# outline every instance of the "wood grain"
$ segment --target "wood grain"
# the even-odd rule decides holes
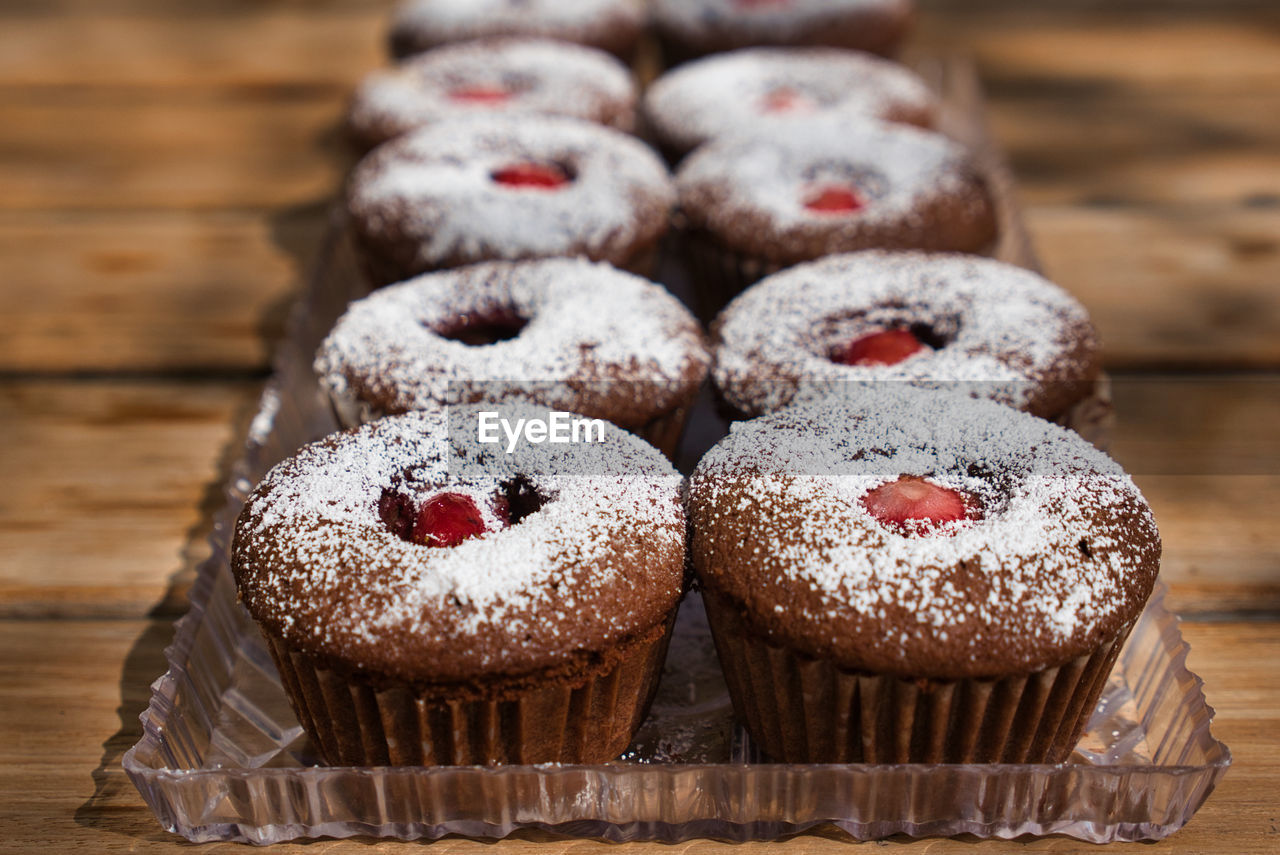
[[[342,93],[360,73],[384,62],[383,33],[390,0],[331,1],[319,4],[272,0],[257,2],[190,0],[177,5],[161,0],[116,0],[56,2],[11,2],[0,9],[0,80],[13,88],[130,87],[165,90],[236,88],[286,96],[293,89]]]
[[[0,197],[0,210],[160,210],[259,209],[311,203],[331,196],[340,182],[343,165],[335,132],[344,102],[342,96],[266,92],[143,91],[85,88],[38,98],[29,92],[0,89],[0,181],[7,190]]]
[[[203,558],[212,511],[221,505],[221,490],[234,439],[242,436],[257,393],[257,382],[35,381],[0,383],[0,448],[5,448],[3,474],[6,487],[0,501],[0,615],[122,615],[140,617],[154,610],[171,614],[185,610],[185,593],[196,563]]]
[[[120,769],[121,754],[140,736],[137,715],[145,704],[150,680],[164,668],[161,652],[170,637],[169,625],[154,621],[0,621],[0,688],[8,702],[0,706],[0,732],[24,736],[0,742],[0,852],[27,852],[57,840],[57,851],[91,851],[96,853],[189,851],[190,845],[162,831]],[[1280,689],[1268,667],[1280,657],[1280,623],[1259,623],[1184,623],[1182,630],[1192,649],[1190,666],[1206,678],[1208,696],[1218,712],[1213,733],[1231,747],[1237,760],[1216,792],[1186,828],[1162,843],[1108,846],[1108,853],[1274,853],[1278,842],[1273,799],[1262,795],[1280,790],[1280,759],[1273,736],[1280,722]],[[848,852],[848,842],[836,832],[804,835],[780,844],[725,845],[707,841],[657,847],[638,844],[619,846],[525,834],[501,844],[502,852],[790,852],[795,853]],[[883,844],[910,852],[1084,851],[1084,845],[1067,839],[1036,840],[1025,843],[930,840],[912,842],[903,838]],[[272,847],[272,852],[332,852],[408,851],[409,847],[395,842],[323,841],[315,844]],[[432,845],[431,852],[492,852],[492,843],[452,838]],[[200,851],[245,852],[243,845],[202,846]]]
[[[322,208],[303,207],[268,215],[234,212],[0,214],[0,258],[6,259],[6,286],[0,292],[0,370],[41,373],[103,371],[214,372],[264,370],[323,225]]]
[[[1106,362],[1113,370],[1141,368],[1154,369],[1256,368],[1280,366],[1280,291],[1266,283],[1280,282],[1280,209],[1149,207],[1137,209],[1066,206],[1028,206],[1027,213],[1035,244],[1048,275],[1078,297],[1089,309],[1102,337]]]

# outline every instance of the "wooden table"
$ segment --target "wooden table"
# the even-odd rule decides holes
[[[189,845],[161,830],[119,768],[184,599],[228,462],[253,407],[283,315],[317,243],[323,210],[343,169],[333,128],[353,80],[379,62],[385,4],[355,0],[302,4],[279,0],[9,0],[0,12],[0,469],[5,487],[0,505],[0,851],[170,851]],[[1217,719],[1215,733],[1233,749],[1236,765],[1187,829],[1158,844],[1114,852],[1280,852],[1280,287],[1280,13],[1271,2],[1139,0],[1109,3],[951,0],[926,4],[921,43],[976,54],[989,90],[994,128],[1011,156],[1046,270],[1090,307],[1106,340],[1108,366],[1122,380],[1117,456],[1135,472],[1156,511],[1166,542],[1165,576]],[[1003,842],[893,840],[878,844],[922,851],[1009,851]],[[601,845],[527,835],[496,845],[501,850],[584,851]],[[409,850],[404,844],[322,841],[297,852]],[[844,849],[835,836],[805,835],[781,845],[794,853]],[[672,848],[629,844],[611,852],[726,849],[705,840]],[[432,851],[491,851],[492,844],[451,838]],[[1030,850],[1083,850],[1071,839],[1026,842]]]

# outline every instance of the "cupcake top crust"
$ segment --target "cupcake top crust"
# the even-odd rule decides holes
[[[989,248],[997,236],[994,204],[976,163],[960,145],[937,133],[861,118],[826,116],[760,131],[723,137],[704,144],[685,159],[677,173],[680,213],[689,228],[709,234],[726,249],[786,265],[835,253],[874,248],[974,252]]]
[[[409,59],[393,67],[369,74],[357,89],[347,116],[347,127],[355,143],[366,149],[413,129],[437,122],[486,113],[547,114],[571,116],[630,131],[634,124],[636,87],[627,68],[613,56],[587,47],[547,39],[514,37],[486,39],[443,47]]]
[[[610,418],[626,427],[637,427],[685,402],[706,375],[711,359],[699,325],[682,305],[661,286],[605,265],[577,259],[551,259],[519,263],[493,262],[424,276],[380,290],[350,305],[319,350],[315,366],[322,383],[335,397],[352,399],[379,415],[481,399],[528,400],[594,417]]]
[[[706,590],[736,606],[753,632],[845,668],[912,677],[962,678],[1027,673],[1064,664],[1097,648],[1138,616],[1153,586],[1159,567],[1160,539],[1151,512],[1136,486],[1114,461],[1065,429],[993,402],[878,383],[841,397],[810,402],[734,426],[734,430],[701,460],[690,485],[694,564]],[[886,494],[923,483],[937,504],[962,498],[964,511],[932,527],[912,528],[886,522]]]
[[[867,117],[928,127],[934,123],[937,110],[936,98],[916,74],[901,65],[860,52],[826,48],[765,48],[751,48],[711,56],[682,65],[655,81],[644,97],[644,115],[667,151],[682,154],[709,140],[724,135],[778,126],[825,114]]]
[[[679,46],[681,55],[708,53],[758,45],[827,45],[887,54],[895,52],[909,28],[914,16],[914,3],[910,0],[741,0],[654,0],[652,7],[655,24],[663,37]]]
[[[646,13],[643,0],[450,0],[406,0],[394,11],[390,35],[390,46],[392,54],[401,57],[435,48],[448,43],[493,36],[519,35],[544,37],[591,46],[625,58],[633,52],[645,25]]]
[[[721,314],[712,329],[716,344],[715,380],[727,402],[749,416],[775,410],[806,394],[822,393],[845,382],[900,381],[987,397],[1046,418],[1056,418],[1089,393],[1100,370],[1099,340],[1083,306],[1063,290],[1029,270],[974,256],[900,252],[869,251],[829,257],[787,269],[760,282],[736,298]],[[887,334],[905,336],[912,352],[858,356],[852,350]]]
[[[626,134],[576,119],[547,116],[488,116],[440,124],[406,134],[374,150],[356,166],[348,184],[347,207],[357,240],[381,265],[395,270],[398,279],[429,270],[483,261],[578,255],[624,267],[639,249],[653,246],[666,229],[675,194],[666,168],[652,150]]]
[[[680,477],[658,451],[622,430],[609,429],[603,443],[526,444],[510,456],[503,445],[478,442],[477,413],[436,411],[391,417],[312,443],[272,469],[249,498],[236,526],[232,563],[242,601],[267,632],[333,668],[360,671],[400,682],[456,684],[484,675],[506,677],[583,667],[597,653],[647,632],[665,620],[683,593],[685,527]],[[450,504],[464,508],[472,536],[451,545],[433,546],[409,539],[414,520]],[[547,417],[545,408],[513,406],[494,408],[506,419]]]

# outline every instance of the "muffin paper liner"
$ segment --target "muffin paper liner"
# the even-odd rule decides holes
[[[735,252],[721,246],[713,236],[700,230],[684,232],[673,244],[684,256],[692,281],[695,313],[708,327],[719,313],[733,298],[759,280],[788,266],[776,262]]]
[[[612,668],[581,680],[551,679],[544,685],[500,697],[467,699],[405,684],[382,686],[328,668],[277,639],[266,639],[294,712],[329,764],[339,766],[397,766],[573,763],[602,762],[617,756],[629,745],[652,700],[671,635],[672,620],[654,637],[632,643]]]
[[[1035,673],[995,679],[955,679],[907,678],[848,670],[768,642],[754,635],[745,625],[736,608],[718,596],[704,592],[704,602],[735,711],[761,750],[773,760],[792,763],[1059,763],[1067,758],[1080,738],[1133,623],[1093,653]]]

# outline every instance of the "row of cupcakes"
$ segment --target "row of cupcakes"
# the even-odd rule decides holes
[[[913,0],[650,0],[576,0],[570,4],[561,0],[406,0],[395,10],[388,45],[394,56],[404,57],[456,42],[495,36],[533,35],[586,45],[628,60],[634,56],[645,32],[653,28],[662,43],[668,64],[711,53],[758,45],[832,46],[890,55],[897,51],[914,18]]]
[[[263,631],[295,710],[326,762],[339,765],[607,762],[627,748],[654,695],[690,564],[696,572],[735,710],[767,755],[788,762],[1062,762],[1071,753],[1154,583],[1160,556],[1159,535],[1143,496],[1115,462],[1066,429],[1000,404],[944,392],[881,383],[852,396],[815,399],[742,424],[702,458],[688,485],[655,448],[621,429],[607,430],[591,443],[524,443],[514,450],[483,440],[486,415],[516,424],[548,417],[546,408],[488,402],[393,415],[310,444],[271,470],[249,497],[236,526],[231,563],[242,600]]]
[[[1025,269],[980,257],[877,250],[832,256],[790,268],[753,285],[729,304],[712,324],[709,340],[695,318],[663,286],[604,264],[575,259],[483,263],[421,276],[379,290],[351,305],[320,348],[315,366],[342,425],[350,427],[388,415],[482,399],[520,398],[610,421],[647,439],[672,458],[695,397],[709,372],[733,419],[759,416],[846,385],[892,381],[955,390],[987,398],[1075,428],[1097,441],[1096,424],[1083,416],[1101,378],[1098,338],[1083,306],[1056,285]]]
[[[605,762],[624,750],[652,698],[690,564],[697,571],[734,705],[755,739],[776,759],[806,762],[1054,762],[1067,756],[1155,579],[1160,542],[1144,500],[1118,466],[1079,437],[1039,417],[1065,419],[1097,379],[1097,341],[1081,306],[1041,277],[985,259],[884,249],[979,250],[995,237],[990,198],[968,155],[943,137],[882,120],[930,123],[929,108],[849,118],[821,88],[827,64],[882,68],[846,54],[759,52],[690,63],[650,92],[706,89],[748,112],[697,140],[687,116],[711,112],[696,105],[646,110],[655,136],[661,114],[674,117],[664,148],[674,161],[695,143],[673,185],[660,158],[629,136],[626,110],[562,117],[456,114],[503,111],[540,87],[514,71],[495,81],[440,73],[446,117],[379,145],[353,172],[347,198],[352,230],[375,285],[393,284],[352,305],[317,354],[316,369],[346,430],[302,449],[255,488],[237,524],[232,561],[242,599],[264,631],[299,719],[331,764]],[[745,289],[711,324],[711,338],[663,287],[617,268],[646,269],[678,201],[684,237],[716,304]],[[525,444],[515,456],[481,440],[478,409],[531,420],[550,408],[621,424],[597,444]],[[656,4],[730,39],[733,19],[756,16],[782,35],[804,17],[905,9],[902,3],[721,2]],[[666,459],[707,371],[743,422],[703,458],[687,485]],[[473,11],[493,20],[500,3],[417,2],[397,19],[396,44],[434,46],[422,23],[444,24],[447,40],[467,36]],[[414,65],[460,56],[478,67],[528,41],[438,49]],[[574,17],[568,5],[522,2],[521,25]],[[572,50],[543,44],[542,67]],[[761,67],[754,95],[732,94]],[[384,115],[378,140],[403,131]],[[587,3],[599,17],[628,4]]]
[[[980,169],[964,148],[932,130],[940,108],[924,81],[901,65],[861,52],[829,48],[747,48],[690,62],[655,81],[638,112],[637,86],[627,67],[595,48],[546,39],[537,11],[514,19],[492,18],[496,33],[523,32],[436,47],[366,81],[357,91],[347,118],[352,138],[369,154],[353,170],[346,194],[352,229],[375,287],[431,270],[484,261],[579,255],[647,274],[665,234],[675,235],[668,247],[693,271],[698,312],[706,322],[736,293],[765,274],[824,255],[876,247],[966,252],[989,252],[998,236],[995,206]],[[640,129],[679,169],[674,179],[650,151],[624,132]],[[803,17],[813,11],[787,4],[765,15]],[[755,8],[709,12],[714,17],[762,13]],[[429,3],[415,14],[452,16]],[[453,27],[454,36],[481,36],[483,32]]]

